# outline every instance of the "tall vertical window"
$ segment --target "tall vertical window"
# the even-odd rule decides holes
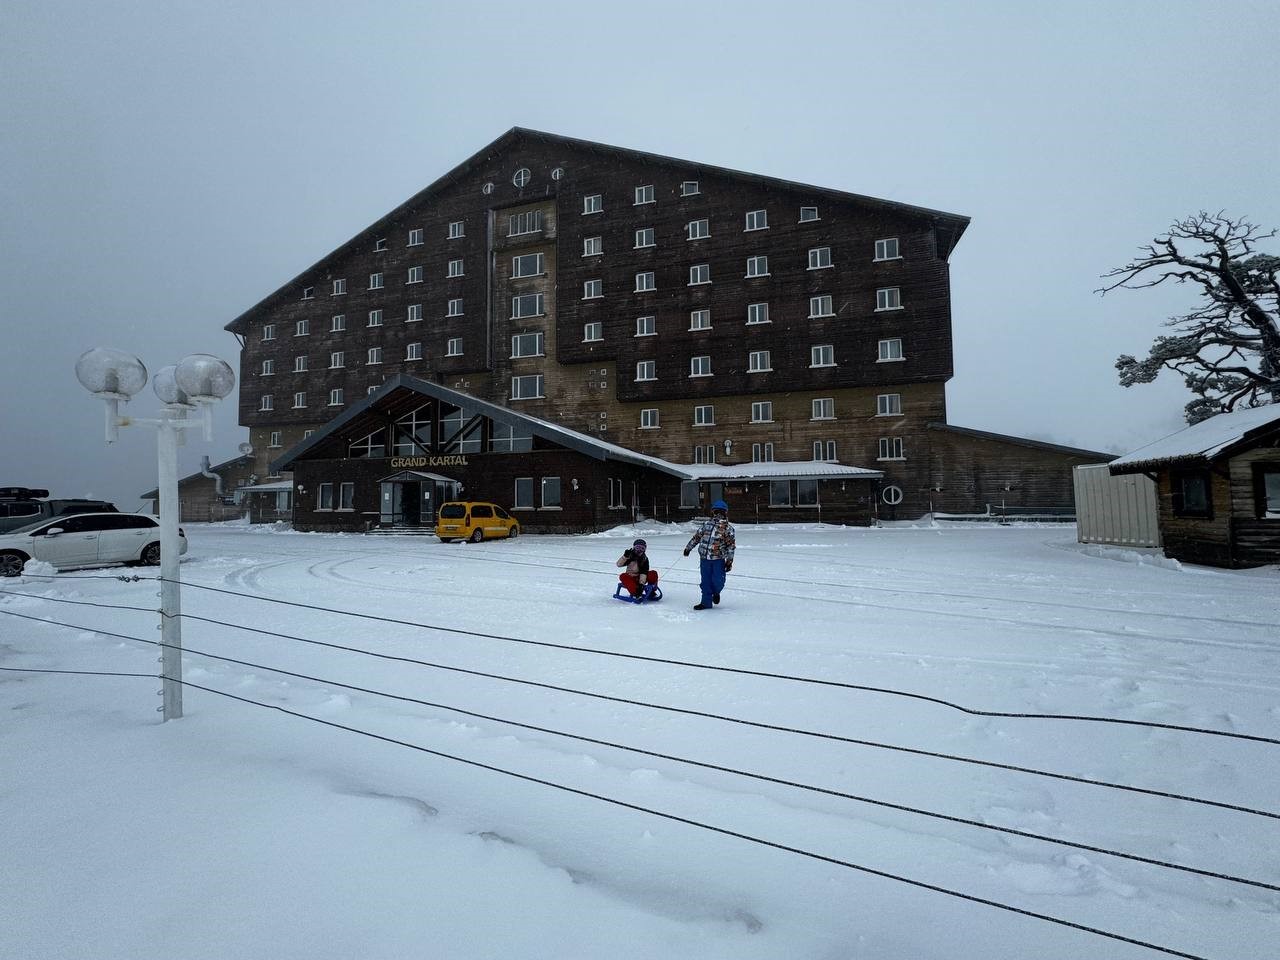
[[[424,266],[413,266],[408,268],[406,283],[410,284],[414,284],[423,282],[424,276]]]
[[[877,396],[877,416],[892,416],[901,415],[902,411],[901,398],[901,394],[883,394]]]
[[[709,264],[697,264],[690,267],[689,280],[689,285],[707,284],[711,283],[710,270]]]
[[[659,408],[645,408],[640,411],[640,429],[659,429],[660,423],[659,412]]]
[[[694,463],[698,464],[711,463],[716,463],[716,448],[715,444],[706,444],[704,445],[695,445],[694,450]]]
[[[711,356],[696,356],[690,358],[690,377],[708,377],[712,375],[711,366]]]
[[[371,365],[382,364],[383,348],[379,346],[368,348],[367,355],[367,364]]]
[[[305,355],[295,356],[294,367],[294,373],[305,372],[308,370],[308,357]]]
[[[766,229],[768,226],[766,209],[747,211],[745,221],[745,231],[749,231]]]
[[[874,259],[878,261],[885,260],[896,259],[900,259],[899,246],[899,241],[897,237],[876,240],[874,247]]]
[[[521,295],[512,297],[512,308],[511,315],[512,319],[540,316],[544,314],[544,294],[539,293]]]
[[[538,232],[543,229],[543,213],[540,209],[516,214],[509,215],[509,236],[514,236]]]
[[[412,304],[408,306],[406,322],[417,322],[423,319],[423,304]]]
[[[764,443],[752,443],[752,462],[774,462],[774,445],[771,441]]]
[[[652,247],[656,245],[655,232],[655,228],[649,227],[635,230],[635,237],[634,246],[636,249]]]
[[[334,369],[343,368],[345,365],[345,351],[335,351],[331,352],[330,359],[329,368]]]
[[[748,305],[747,314],[747,324],[752,325],[769,323],[769,303],[755,303]]]
[[[818,209],[816,206],[802,206],[800,209],[800,222],[807,222],[819,220]]]
[[[603,255],[603,242],[602,237],[598,236],[584,238],[583,243],[583,257],[588,257]]]
[[[513,503],[513,509],[534,509],[534,501],[533,478],[529,477],[515,479]]]
[[[603,204],[602,195],[597,194],[595,195],[588,195],[583,197],[583,215],[599,213],[603,211]]]
[[[836,442],[833,440],[817,440],[813,442],[813,460],[818,461],[834,462],[838,459],[836,455]]]
[[[771,370],[771,355],[769,350],[761,350],[759,351],[750,351],[748,358],[748,372],[767,372]]]
[[[583,285],[583,299],[594,299],[603,297],[602,280],[598,279],[585,281]]]
[[[309,319],[301,319],[296,321],[295,326],[295,336],[304,336],[309,334]]]
[[[262,362],[261,371],[261,375],[266,376],[274,375],[274,359],[264,359]]]
[[[769,275],[768,262],[767,256],[754,256],[747,259],[746,264],[746,277],[756,277]]]
[[[461,258],[448,261],[447,270],[447,277],[451,278],[464,276],[464,262]]]
[[[876,291],[876,310],[880,311],[901,309],[902,307],[899,288],[895,287],[889,288],[881,288]]]
[[[273,410],[273,394],[263,394],[260,399],[260,405],[259,410],[264,411],[269,411]]]
[[[634,204],[637,205],[651,203],[655,202],[655,189],[654,185],[646,185],[635,188],[635,197]]]
[[[423,355],[422,352],[422,345],[420,341],[406,344],[406,360],[421,360]]]
[[[350,510],[354,509],[354,482],[342,482],[339,486],[339,492],[338,509],[345,510]]]
[[[380,309],[377,309],[369,311],[367,325],[370,327],[377,327],[383,325],[383,311]]]
[[[328,406],[339,406],[344,404],[344,392],[342,388],[335,388],[330,391]]]
[[[900,361],[904,359],[903,354],[903,343],[901,338],[882,339],[878,343],[878,353],[877,362],[883,362]]]
[[[905,459],[904,455],[903,438],[899,437],[883,437],[879,439],[879,452],[877,460],[898,460]]]
[[[543,508],[559,508],[561,504],[561,486],[559,477],[542,477],[541,482],[541,499]]]
[[[295,392],[293,399],[293,408],[297,409],[306,407],[306,391]]]
[[[638,361],[636,367],[636,381],[649,381],[656,380],[656,361],[652,360]]]
[[[693,408],[693,425],[698,426],[715,426],[714,405],[698,405]]]
[[[446,357],[455,357],[463,355],[463,342],[462,338],[451,338],[447,340],[446,353]]]
[[[511,357],[516,358],[534,357],[544,355],[544,334],[540,332],[514,334],[511,339]]]
[[[772,422],[773,418],[772,401],[760,401],[758,402],[753,402],[751,408],[751,422],[756,423]]]
[[[346,293],[346,279],[334,279],[332,282],[333,285],[332,290],[333,295],[342,295]]]
[[[463,238],[465,235],[465,225],[464,221],[456,221],[448,224],[447,232],[447,236],[449,240]]]
[[[384,286],[384,278],[382,272],[376,272],[369,275],[368,289],[382,289]]]
[[[262,330],[262,340],[267,341],[275,339],[276,333],[276,325],[272,323],[264,324]]]
[[[512,277],[517,278],[531,277],[542,275],[545,271],[544,254],[540,253],[523,255],[512,257]]]
[[[463,316],[463,300],[459,298],[448,299],[447,306],[446,316],[450,317]]]
[[[609,509],[625,508],[624,493],[624,480],[611,478],[609,481]]]
[[[303,289],[302,298],[303,300],[314,299],[314,287],[308,286]]]
[[[425,232],[423,228],[415,228],[408,231],[408,246],[415,246],[424,244],[424,234]]]
[[[688,223],[686,227],[686,235],[688,240],[692,240],[703,239],[709,237],[709,219],[698,219]]]
[[[319,484],[317,491],[317,495],[316,510],[332,510],[334,506],[334,484],[329,482]]]
[[[338,315],[334,315],[331,319],[331,332],[341,332],[346,330],[346,322],[345,315],[340,314]]]
[[[273,448],[278,448],[282,446],[282,431],[271,431],[270,434],[269,446]]]
[[[583,342],[593,342],[603,340],[603,323],[598,321],[584,324]]]
[[[690,330],[705,330],[711,328],[711,314],[709,309],[698,309],[690,312]]]
[[[834,404],[834,398],[820,398],[812,400],[811,420],[830,420],[835,419]]]
[[[638,272],[635,276],[635,292],[646,292],[656,290],[656,274],[652,271]]]
[[[811,347],[811,367],[826,367],[835,365],[834,356],[834,345],[815,345]]]
[[[831,247],[819,247],[808,250],[808,269],[813,270],[833,267],[831,251]]]
[[[651,336],[656,335],[656,317],[651,315],[638,317],[636,321],[636,336]]]
[[[810,297],[809,318],[817,318],[834,316],[833,303],[833,299],[831,295],[820,295]]]

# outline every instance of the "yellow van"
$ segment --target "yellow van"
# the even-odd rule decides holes
[[[435,533],[445,543],[463,539],[476,543],[489,539],[500,537],[513,538],[519,535],[520,529],[519,522],[500,506],[487,502],[455,501],[442,504],[437,514]]]

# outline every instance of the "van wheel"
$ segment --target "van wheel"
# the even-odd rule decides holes
[[[484,537],[483,531],[481,529],[477,528],[470,537],[469,540],[472,543],[479,543],[483,541]]]
[[[154,566],[160,564],[161,554],[160,544],[154,542],[147,545],[143,550],[140,557],[140,561],[143,565]]]
[[[22,553],[7,551],[0,553],[0,577],[17,577],[21,574],[27,558]]]

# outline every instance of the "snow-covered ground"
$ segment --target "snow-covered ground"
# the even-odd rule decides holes
[[[650,524],[593,535],[445,546],[430,538],[335,536],[224,525],[189,526],[183,595],[186,680],[232,697],[187,687],[183,720],[160,724],[154,679],[0,671],[0,956],[27,960],[545,958],[1080,960],[1168,955],[1253,960],[1280,954],[1280,892],[1110,855],[1084,845],[1280,887],[1280,744],[1155,727],[1060,719],[979,716],[956,709],[1107,717],[1280,739],[1280,569],[1234,572],[1179,566],[1142,551],[1078,546],[1068,526],[739,527],[739,555],[719,609],[695,613],[697,559],[679,557],[688,531]],[[150,569],[88,571],[0,582],[0,667],[155,674],[158,592]],[[661,604],[634,606],[610,600],[622,547],[643,534],[667,594]],[[1151,944],[1145,947],[947,894],[946,890]],[[985,829],[962,819],[1068,841],[1076,847]],[[380,620],[283,605],[280,600],[364,614]],[[333,649],[240,626],[396,657]]]

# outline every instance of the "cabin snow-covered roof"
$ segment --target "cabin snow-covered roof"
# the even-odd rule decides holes
[[[1280,403],[1240,409],[1206,419],[1130,452],[1110,463],[1110,473],[1115,474],[1143,472],[1174,461],[1193,460],[1208,461],[1248,445],[1272,429],[1280,429]]]

